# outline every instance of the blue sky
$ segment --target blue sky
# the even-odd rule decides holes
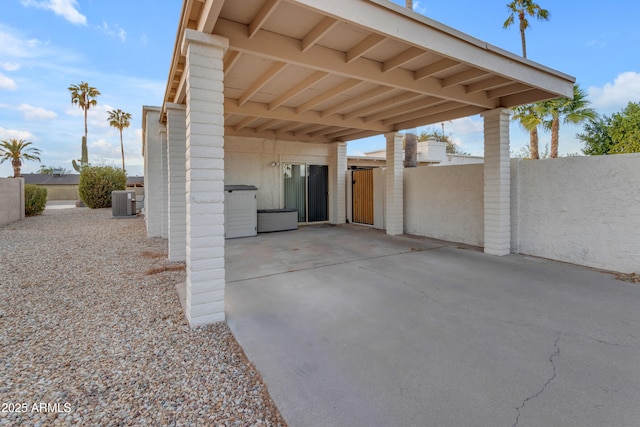
[[[70,160],[79,158],[83,125],[82,110],[71,105],[67,86],[86,81],[101,91],[97,108],[90,112],[88,134],[90,163],[120,166],[119,133],[107,124],[107,110],[118,108],[133,114],[131,127],[124,131],[126,164],[129,175],[142,175],[141,138],[141,111],[143,105],[160,105],[163,99],[182,1],[147,0],[2,0],[3,6],[0,16],[0,139],[19,138],[31,141],[42,150],[42,164],[72,169]],[[540,5],[551,10],[550,22],[533,21],[527,36],[528,58],[534,61],[576,77],[579,84],[587,90],[593,107],[600,113],[608,115],[622,109],[629,101],[640,102],[640,57],[636,52],[640,42],[640,28],[636,22],[640,12],[640,3],[635,0],[615,1],[605,10],[602,2],[569,0],[558,2],[538,0]],[[504,31],[502,25],[508,14],[505,0],[414,1],[414,10],[453,28],[517,54],[521,53],[519,34],[516,27]],[[478,116],[445,123],[445,130],[463,150],[472,154],[482,154],[482,121]],[[560,137],[560,154],[580,152],[581,145],[574,136],[582,127],[563,126]],[[348,154],[361,154],[384,146],[383,136],[348,143]],[[512,151],[528,144],[528,135],[512,122],[511,131]],[[40,164],[26,162],[22,173],[36,172]],[[12,175],[11,165],[6,162],[0,166],[0,176]],[[550,142],[549,134],[541,133],[542,147]],[[404,6],[404,0],[393,1]]]

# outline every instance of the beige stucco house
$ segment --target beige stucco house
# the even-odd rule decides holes
[[[509,107],[572,94],[573,78],[495,47],[385,0],[184,0],[164,99],[160,107],[143,107],[143,137],[146,191],[145,206],[148,235],[169,238],[169,259],[186,262],[186,316],[193,326],[225,319],[224,302],[225,282],[224,185],[256,185],[258,210],[294,206],[302,211],[299,222],[327,221],[335,225],[346,222],[346,144],[352,140],[379,134],[386,135],[385,230],[392,235],[403,233],[403,201],[402,130],[477,114],[485,118],[484,185],[484,252],[502,256],[510,252],[510,214]]]

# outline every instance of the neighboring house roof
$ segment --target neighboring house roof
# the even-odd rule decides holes
[[[224,58],[224,94],[225,136],[245,136],[315,142],[347,141],[473,115],[498,108],[507,108],[561,96],[572,97],[574,78],[488,44],[386,0],[254,0],[250,1],[184,0],[162,111],[161,120],[166,121],[166,104],[171,103],[186,104],[184,40],[186,33],[196,31],[220,36],[230,42]]]
[[[21,176],[25,180],[25,184],[46,185],[79,185],[79,174],[54,175],[50,174],[25,174]],[[127,186],[144,186],[144,177],[135,176],[133,177],[127,177]]]

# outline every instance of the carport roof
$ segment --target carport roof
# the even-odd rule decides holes
[[[501,107],[511,107],[561,96],[571,97],[574,78],[490,45],[386,0],[184,0],[164,101],[162,121],[166,112],[166,103],[185,104],[185,59],[180,50],[185,31],[191,29],[229,39],[229,47],[224,58],[224,89],[225,135],[246,136],[316,142],[347,141],[473,115]]]

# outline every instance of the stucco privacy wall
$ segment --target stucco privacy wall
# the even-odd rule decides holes
[[[24,178],[0,178],[0,226],[24,219],[25,215],[24,202]]]
[[[257,203],[258,209],[275,209],[283,207],[282,172],[282,164],[287,163],[304,163],[324,165],[329,165],[330,169],[334,168],[335,158],[332,154],[333,145],[327,144],[300,143],[288,141],[279,141],[266,139],[239,137],[225,137],[225,185],[254,185],[258,188],[257,195]],[[332,188],[334,174],[330,173],[329,180],[329,189]],[[329,204],[332,205],[332,195],[329,193]]]
[[[440,167],[430,167],[406,168],[404,172],[404,188],[405,233],[427,236],[439,239],[480,246],[484,245],[484,201],[483,197],[484,185],[484,165],[477,164]]]
[[[512,251],[599,268],[630,273],[640,271],[640,240],[637,235],[640,228],[640,154],[564,158],[533,161],[512,160],[512,212],[518,220],[512,223]]]

